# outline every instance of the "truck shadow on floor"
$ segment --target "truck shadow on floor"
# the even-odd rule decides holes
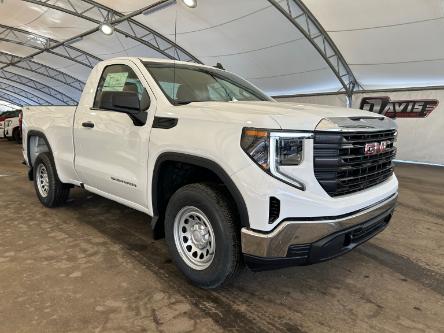
[[[237,330],[245,332],[277,331],[302,332],[297,320],[298,316],[303,316],[304,311],[294,306],[297,301],[302,308],[305,299],[315,298],[336,298],[338,293],[350,293],[344,290],[344,281],[351,280],[354,287],[358,286],[368,279],[379,279],[374,273],[383,269],[392,271],[398,280],[398,274],[420,283],[436,292],[443,294],[444,279],[441,273],[431,272],[408,259],[369,243],[344,256],[328,262],[311,266],[286,268],[281,270],[256,273],[244,269],[236,280],[222,289],[209,291],[197,288],[189,284],[171,261],[164,240],[153,240],[148,216],[119,204],[78,189],[74,189],[65,208],[75,212],[77,222],[91,226],[113,242],[126,250],[127,254],[148,270],[156,275],[168,288],[183,297],[226,330]],[[366,297],[365,285],[360,292],[360,297]],[[402,282],[408,280],[401,277]],[[277,312],[280,318],[276,320]]]
[[[153,240],[148,216],[144,214],[119,204],[75,188],[65,208],[75,211],[77,215],[77,221],[91,226],[112,241],[126,249],[127,253],[146,269],[152,272],[173,290],[185,298],[225,329],[241,330],[245,332],[266,332],[273,331],[303,332],[294,320],[295,309],[289,309],[286,305],[289,293],[293,293],[299,289],[315,293],[324,296],[329,294],[329,288],[340,289],[341,282],[351,270],[345,267],[351,266],[347,262],[351,258],[339,258],[334,265],[329,263],[319,265],[302,267],[295,267],[273,271],[254,273],[245,268],[237,278],[227,286],[221,289],[208,291],[197,288],[189,284],[171,261],[164,240]],[[281,319],[276,321],[276,312],[270,310],[270,306],[286,310],[280,313]],[[269,293],[265,285],[281,286]]]

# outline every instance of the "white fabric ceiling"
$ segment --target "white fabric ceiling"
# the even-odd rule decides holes
[[[0,112],[9,111],[16,109],[18,107],[15,105],[4,101],[0,101]]]
[[[444,85],[444,45],[441,39],[444,32],[444,0],[333,0],[328,1],[310,0],[304,0],[305,3],[329,34],[342,53],[357,79],[367,89],[414,87],[440,85]]]
[[[282,95],[339,91],[342,87],[333,72],[311,44],[268,0],[198,0],[198,7],[190,10],[179,3],[147,15],[137,15],[134,19],[172,40],[205,64],[214,65],[219,62],[227,69],[241,75],[272,95]],[[444,85],[444,45],[439,39],[444,31],[444,2],[440,0],[332,0],[328,1],[305,0],[303,1],[330,36],[347,62],[361,87],[365,89],[393,88]],[[0,24],[20,29],[59,41],[63,41],[97,27],[97,23],[37,4],[33,1],[5,0],[0,5]],[[160,53],[132,39],[115,32],[112,36],[105,36],[98,31],[71,45],[76,48],[102,59],[123,56],[166,57]],[[47,52],[34,56],[33,61],[55,68],[84,82],[91,69],[79,63]],[[13,66],[7,66],[4,70],[42,83],[75,100],[80,96],[80,91],[54,79]],[[0,52],[25,57],[37,51],[40,41],[30,35],[28,42],[33,47],[17,44],[10,41],[14,36],[6,35],[0,26]],[[155,2],[154,0],[99,0],[98,2],[123,14],[128,14]],[[58,105],[60,100],[47,95],[40,89],[16,81],[9,83]],[[68,0],[47,0],[50,4],[70,9]],[[83,4],[86,10],[89,5],[81,0],[71,0],[72,3]],[[0,76],[0,82],[7,82],[8,78]],[[102,21],[101,15],[95,15],[95,19]],[[23,98],[26,103],[33,104],[29,99]]]

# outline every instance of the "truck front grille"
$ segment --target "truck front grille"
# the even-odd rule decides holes
[[[393,173],[393,166],[392,161],[396,154],[396,148],[394,145],[396,130],[389,130],[387,131],[342,133],[336,132],[316,132],[314,140],[314,169],[315,175],[319,183],[330,196],[339,196],[356,192],[363,190],[381,183],[391,177]],[[372,155],[366,155],[365,150],[366,143],[380,143],[384,141],[387,142],[386,150]]]

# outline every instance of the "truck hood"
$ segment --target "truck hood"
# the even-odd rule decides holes
[[[268,102],[201,102],[189,104],[183,107],[192,110],[200,109],[208,114],[217,115],[223,118],[240,121],[248,121],[248,124],[254,122],[254,116],[261,117],[267,116],[272,119],[281,129],[294,130],[314,130],[321,120],[325,118],[335,119],[340,118],[383,118],[383,116],[371,112],[355,109],[345,108],[311,104]]]

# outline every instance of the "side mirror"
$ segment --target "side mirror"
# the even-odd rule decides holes
[[[141,112],[147,110],[150,105],[150,100],[148,94],[145,89],[140,103],[138,95],[136,92],[114,91],[103,91],[101,97],[99,108],[101,109],[119,112],[128,114],[133,121],[134,125],[139,126],[144,126],[147,120],[147,112]]]
[[[139,101],[138,94],[134,92],[114,91],[103,91],[101,97],[99,108],[107,110],[115,111],[124,113],[133,114],[140,112],[140,105]]]

